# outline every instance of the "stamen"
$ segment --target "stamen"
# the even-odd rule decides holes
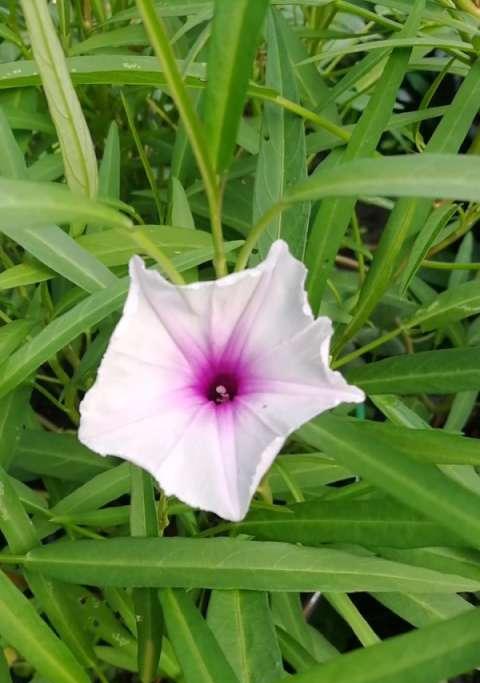
[[[215,400],[216,403],[222,403],[226,402],[230,400],[230,396],[225,386],[221,385],[217,385],[215,389],[217,396]]]
[[[238,392],[238,379],[233,375],[229,373],[221,373],[216,375],[210,383],[207,392],[207,396],[209,400],[217,404],[224,404],[233,400]]]

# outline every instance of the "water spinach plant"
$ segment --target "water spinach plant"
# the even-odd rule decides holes
[[[480,119],[480,8],[473,0],[0,0],[0,683],[281,683],[439,683],[480,680],[480,463],[478,394],[480,390]]]

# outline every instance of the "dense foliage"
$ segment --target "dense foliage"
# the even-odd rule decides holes
[[[1,0],[0,15],[0,682],[62,683],[175,681],[179,683],[276,683],[289,674],[295,683],[438,683],[449,680],[477,680],[474,668],[480,665],[480,503],[478,401],[480,386],[480,248],[476,226],[480,212],[480,130],[476,119],[480,105],[480,11],[475,0],[125,0]],[[92,453],[77,440],[80,400],[92,384],[128,291],[127,263],[135,252],[174,281],[208,280],[259,261],[279,236],[308,268],[308,294],[314,313],[331,317],[336,328],[330,365],[367,393],[365,404],[324,413],[291,435],[241,523],[229,523],[163,495],[148,474],[126,462]]]

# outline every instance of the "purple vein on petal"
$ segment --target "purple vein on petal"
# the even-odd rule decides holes
[[[252,323],[264,303],[267,294],[269,290],[269,286],[273,276],[274,266],[268,269],[265,269],[260,277],[260,281],[250,295],[233,326],[230,334],[224,348],[224,355],[234,354],[241,358],[248,340],[250,329],[249,323]]]
[[[184,343],[178,336],[165,321],[150,298],[140,278],[137,278],[137,282],[143,294],[151,309],[173,343],[183,356],[188,365],[193,369],[195,369],[192,361],[192,349],[187,349]],[[192,336],[189,334],[189,340],[196,349],[202,355],[205,360],[206,357],[204,351],[198,345]],[[175,287],[173,291],[178,292],[178,289]]]
[[[95,433],[95,437],[99,437],[110,434],[122,428],[130,426],[155,417],[160,411],[161,409],[158,405],[153,412],[147,414],[132,420],[123,420],[121,424]],[[168,390],[169,399],[175,398],[175,394],[184,394],[185,390],[182,386],[181,388]],[[164,392],[153,397],[151,400],[154,404],[159,399],[164,399],[167,392],[165,390]]]

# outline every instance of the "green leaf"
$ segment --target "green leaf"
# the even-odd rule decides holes
[[[33,322],[27,319],[19,319],[6,324],[0,327],[0,358],[4,359],[8,358],[13,351],[21,344],[28,335],[34,326]]]
[[[265,102],[260,148],[255,176],[254,203],[254,218],[260,217],[268,208],[284,196],[287,188],[307,178],[304,122],[298,116],[277,106],[273,103]],[[271,8],[267,22],[267,46],[268,44],[266,79],[267,85],[278,90],[283,97],[295,102],[299,99],[295,75],[287,53],[281,28],[283,20],[278,12]],[[310,208],[309,203],[303,202],[299,205],[278,215],[270,222],[258,244],[260,258],[264,257],[273,241],[279,238],[286,240],[293,255],[302,260],[304,256]]]
[[[376,148],[381,136],[387,125],[402,81],[408,66],[411,50],[407,48],[401,48],[394,51],[389,58],[372,96],[359,121],[355,126],[352,136],[344,153],[340,156],[333,158],[333,163],[341,166],[352,159],[370,156]],[[355,201],[351,194],[352,199],[348,201],[331,198],[322,203],[314,221],[309,239],[306,264],[309,270],[308,286],[309,298],[314,310],[318,311],[332,266],[355,207]],[[414,4],[403,31],[406,36],[414,36],[417,32],[425,5],[425,0]]]
[[[473,609],[473,605],[461,597],[456,594],[448,595],[412,594],[392,593],[373,593],[373,597],[392,611],[416,627],[424,626],[456,616],[462,613]]]
[[[94,510],[118,498],[128,492],[130,483],[129,463],[125,462],[105,472],[103,472],[90,479],[84,484],[70,493],[56,504],[51,511],[54,516],[63,516],[78,512]]]
[[[348,381],[359,386],[368,394],[416,394],[420,393],[449,394],[469,390],[480,390],[480,348],[447,349],[395,356],[361,366],[348,369],[345,373]],[[480,282],[476,286],[480,290]],[[480,305],[480,291],[478,297]]]
[[[98,196],[102,198],[107,198],[116,200],[120,198],[120,189],[121,157],[119,133],[118,126],[114,120],[110,125],[107,137],[105,143],[104,151],[99,171],[99,177]],[[109,31],[108,35],[112,35]]]
[[[322,662],[338,655],[338,651],[323,635],[318,629],[307,623],[303,609],[300,595],[292,593],[283,593],[277,592],[270,595],[275,622],[279,628],[278,635],[282,651],[285,655],[284,647],[285,641],[283,635],[285,631],[295,639],[295,649],[297,650],[296,644],[305,649],[315,661]],[[289,650],[290,644],[286,643]]]
[[[385,40],[375,40],[368,43],[368,46],[364,43],[357,45],[350,45],[343,47],[323,51],[319,54],[308,58],[305,62],[310,63],[329,59],[347,54],[353,54],[357,52],[366,52],[370,50],[389,48],[406,47],[438,47],[438,49],[449,48],[463,50],[470,52],[472,48],[471,44],[467,42],[446,39],[444,42],[438,35],[434,37],[418,37],[408,38],[404,37],[392,38]]]
[[[97,165],[93,143],[78,99],[70,79],[69,73],[64,54],[54,27],[46,0],[39,0],[33,3],[28,0],[20,0],[27,25],[34,57],[41,76],[43,86],[49,105],[50,112],[56,128],[64,161],[66,178],[72,191],[91,197],[96,195],[98,183]]]
[[[181,259],[176,259],[179,266],[185,269],[198,257],[200,263],[209,259],[211,239],[208,233],[167,226],[146,226],[136,230],[137,235],[148,237],[155,245],[160,247],[169,254],[178,254],[190,249],[190,254],[184,254]],[[136,244],[129,232],[108,229],[79,236],[73,243],[79,246],[84,257],[87,251],[106,266],[110,267],[126,264],[133,255],[142,253],[142,248]],[[21,263],[0,273],[0,290],[47,280],[55,277],[55,272],[36,263]],[[47,234],[43,230],[25,228],[22,234],[28,232],[41,244],[45,246]],[[60,268],[61,264],[55,263],[56,269],[69,279],[73,279],[71,269],[66,273],[66,268]],[[226,242],[225,249],[227,253],[240,246],[241,242]],[[84,258],[78,261],[83,265]],[[74,264],[70,259],[68,266]],[[112,274],[107,271],[112,279]]]
[[[85,250],[74,240],[57,226],[49,225],[33,228],[17,226],[13,227],[2,226],[1,231],[19,244],[28,252],[53,271],[52,275],[57,273],[88,292],[93,292],[113,284],[117,279],[106,266]],[[36,277],[40,276],[37,269]],[[26,266],[31,269],[36,266]],[[41,274],[46,271],[40,269]],[[3,281],[5,286],[6,277]],[[6,275],[7,271],[1,275]]]
[[[252,72],[252,64],[269,0],[238,0],[234,3],[226,3],[222,0],[216,0],[209,47],[208,62],[208,81],[205,95],[204,106],[205,129],[211,158],[217,173],[222,173],[230,164],[235,144],[239,122],[244,108],[248,82]]]
[[[148,40],[144,27],[137,24],[131,24],[122,28],[98,33],[90,36],[86,39],[73,45],[70,51],[70,55],[79,55],[107,48],[118,47],[129,47],[136,46],[143,47],[148,45]]]
[[[102,223],[108,227],[127,229],[132,227],[130,219],[104,204],[74,194],[61,185],[52,183],[38,183],[0,178],[0,230],[11,228],[14,235],[12,225],[27,226],[42,226],[49,223],[82,222],[93,222]]]
[[[438,235],[447,224],[456,211],[456,207],[449,204],[435,208],[427,219],[423,228],[419,233],[413,245],[406,265],[403,271],[400,288],[402,292],[406,291],[417,270],[421,267],[422,261],[426,258],[431,247]]]
[[[112,468],[114,461],[110,458],[99,457],[80,443],[75,435],[64,433],[57,433],[27,429],[22,434],[15,456],[14,465],[34,474],[51,477],[67,481],[81,481],[89,479],[100,473]]]
[[[475,183],[475,174],[480,172],[480,159],[465,155],[430,154],[428,155],[407,155],[376,159],[355,160],[327,169],[321,169],[307,181],[291,189],[284,198],[287,204],[337,195],[344,197],[365,195],[372,196],[404,196],[455,199],[480,202],[480,190]]]
[[[155,679],[160,657],[163,633],[163,616],[158,594],[156,590],[151,588],[135,588],[132,595],[135,607],[138,647],[137,658],[140,680],[144,683],[150,683]],[[159,533],[152,476],[134,465],[130,465],[131,500],[130,507],[130,532],[133,537],[157,537]]]
[[[319,666],[314,667],[307,672],[290,677],[292,683],[369,683],[403,683],[407,680],[417,683],[434,683],[476,667],[480,662],[480,610],[472,610],[459,616],[354,652],[345,654]]]
[[[73,57],[66,60],[70,76],[74,84],[88,85],[97,84],[124,85],[148,85],[165,89],[166,81],[164,73],[156,57],[146,56],[139,56],[128,53],[120,55],[114,55],[102,54],[101,59],[97,56],[79,57]],[[11,63],[0,64],[0,90],[5,89],[42,85],[35,62],[30,60],[19,60]],[[204,88],[204,84],[205,70],[204,66],[196,63],[187,69],[186,73],[188,85],[198,88]],[[180,68],[184,65],[179,63]]]
[[[26,578],[30,587],[52,625],[79,662],[87,668],[93,668],[97,665],[90,637],[85,630],[84,625],[75,603],[70,596],[71,586],[56,581],[52,581],[38,573],[32,572],[26,572]]]
[[[2,153],[0,161],[0,175],[15,179],[25,178],[27,174],[27,168],[23,154],[13,134],[7,117],[4,112],[3,108],[0,108],[0,143],[2,146]]]
[[[300,429],[298,434],[314,447],[320,447],[332,457],[406,505],[422,513],[427,517],[435,520],[463,538],[474,547],[480,547],[480,523],[475,512],[478,508],[480,497],[449,478],[433,465],[416,462],[390,442],[379,437],[373,441],[357,427],[356,421],[340,420],[331,415],[324,415]]]
[[[173,225],[178,225],[190,229],[195,229],[195,224],[189,204],[187,195],[183,186],[179,180],[174,176],[171,177],[171,221]]]
[[[480,312],[480,282],[478,279],[460,284],[455,287],[447,289],[425,305],[419,308],[412,319],[412,324],[419,324],[425,332],[441,327],[445,327],[453,322],[467,318]]]
[[[84,670],[78,663],[62,641],[57,638],[52,631],[39,616],[30,602],[1,571],[0,573],[0,608],[2,616],[0,623],[0,635],[24,657],[35,669],[39,674],[47,679],[56,683],[89,683],[89,678]]]
[[[446,430],[461,432],[467,423],[474,409],[477,400],[478,392],[477,390],[470,391],[458,392],[453,399],[447,419],[444,426]]]
[[[380,639],[371,627],[368,622],[362,615],[348,595],[344,593],[336,592],[334,593],[327,593],[323,595],[327,601],[344,621],[345,621],[363,646],[368,647],[380,641]]]
[[[373,262],[361,291],[353,319],[344,332],[343,341],[351,338],[362,326],[381,298],[386,289],[390,287],[401,256],[406,256],[405,249],[406,240],[423,229],[431,209],[431,201],[419,201],[415,199],[406,199],[396,203],[384,230]],[[456,152],[464,140],[478,111],[480,102],[480,60],[477,60],[467,74],[447,112],[438,125],[427,146],[427,153],[436,155]],[[431,195],[411,191],[410,197],[426,197],[435,198]],[[444,197],[444,190],[440,188],[437,197]],[[416,170],[412,166],[412,173],[420,180]]]
[[[286,480],[285,475],[291,480],[306,494],[321,488],[326,484],[348,478],[353,475],[330,459],[318,453],[283,454],[273,464],[268,476],[268,481],[274,495],[283,498],[290,492],[290,488]]]
[[[306,671],[312,668],[317,662],[317,661],[308,650],[304,648],[302,644],[297,641],[291,634],[280,627],[277,627],[277,634],[278,640],[284,660],[290,664],[296,672]]]
[[[231,667],[236,673],[240,683],[270,683],[283,675],[282,658],[278,644],[267,594],[253,591],[213,591],[209,602],[207,622]]]
[[[137,663],[140,680],[144,683],[149,683],[157,679],[157,671],[160,658],[163,633],[163,614],[157,590],[153,588],[135,588],[132,596],[134,603],[137,622],[137,634],[138,640]]]
[[[167,589],[161,593],[161,600],[170,641],[181,666],[186,683],[238,683],[238,679],[223,654],[207,624],[193,604],[191,598],[182,591]]]
[[[5,683],[12,683],[12,680],[10,674],[8,665],[4,655],[3,649],[0,648],[0,676],[1,680]]]
[[[401,562],[405,562],[414,566],[431,568],[441,572],[454,573],[471,578],[475,580],[480,579],[480,570],[479,566],[480,554],[477,550],[455,548],[433,547],[429,548],[401,550],[388,547],[377,550],[381,556]]]
[[[311,546],[320,546],[326,543],[341,543],[368,546],[416,547],[440,545],[464,546],[465,542],[454,533],[446,532],[444,527],[393,501],[383,498],[375,498],[370,500],[315,501],[293,505],[283,513],[257,510],[251,512],[244,521],[234,526],[238,532],[248,534],[259,540],[276,541],[283,541]]]
[[[26,567],[63,581],[96,585],[147,587],[169,587],[285,591],[355,591],[404,590],[414,592],[447,592],[477,590],[479,584],[452,576],[408,567],[375,558],[361,557],[336,550],[307,548],[287,544],[224,539],[154,538],[116,538],[99,541],[58,542],[30,551],[25,557]]]
[[[8,470],[11,463],[16,456],[24,424],[29,406],[30,390],[26,388],[19,388],[0,399],[0,466]]]
[[[141,249],[128,232],[120,232],[116,230],[104,230],[98,233],[83,235],[78,238],[77,242],[104,263],[110,266],[123,265],[135,254],[142,253]],[[144,226],[134,231],[140,235],[148,237],[155,245],[174,255],[186,251],[195,249],[208,248],[212,242],[209,234],[203,231],[194,231],[186,227],[163,226]]]
[[[307,105],[316,111],[320,110],[325,111],[329,119],[336,124],[340,124],[340,118],[337,112],[336,107],[332,102],[328,103],[330,96],[330,91],[326,83],[326,79],[322,76],[317,68],[311,64],[300,64],[308,57],[309,53],[305,44],[295,30],[296,28],[280,17],[277,26],[282,35],[284,45],[297,79],[302,99],[305,99]]]
[[[49,620],[67,645],[83,665],[90,667],[94,664],[94,656],[92,647],[79,621],[77,614],[65,598],[70,588],[48,580],[40,574],[26,572],[25,577],[35,596],[40,602]],[[8,477],[4,470],[0,468],[0,528],[7,540],[11,553],[18,553],[24,552],[38,545],[39,539],[33,525],[25,511],[13,479]]]
[[[480,452],[477,439],[469,438],[439,430],[433,429],[405,405],[397,397],[382,395],[371,398],[374,402],[395,424],[367,420],[357,421],[347,420],[364,439],[369,439],[373,442],[379,439],[383,442],[395,443],[395,448],[411,458],[423,462],[480,466]],[[299,475],[295,469],[290,470],[301,484],[306,485],[309,477],[314,477],[313,470],[315,466],[314,453],[311,458],[298,466]],[[352,476],[347,470],[339,468],[343,474],[336,479]],[[302,438],[309,430],[309,425],[297,432]],[[322,420],[329,421],[329,416],[317,418],[316,423],[321,424]],[[290,456],[283,455],[280,459],[282,463]],[[337,418],[339,428],[344,421]],[[294,455],[292,459],[299,457]],[[335,481],[334,477],[329,481]]]
[[[13,554],[25,552],[38,544],[38,539],[34,527],[25,511],[25,510],[10,479],[4,469],[0,467],[0,530],[5,537],[10,549]]]
[[[183,81],[182,75],[176,62],[161,18],[157,16],[152,0],[136,0],[136,4],[152,46],[164,72],[165,79],[179,112],[182,122],[191,145],[208,195],[216,196],[216,179],[204,133]]]
[[[44,225],[40,228],[31,228],[27,226],[20,226],[16,222],[11,225],[4,224],[2,230],[6,235],[18,243],[28,252],[40,261],[87,291],[94,291],[108,285],[115,281],[115,277],[107,268],[86,252],[70,237],[58,227],[54,225]],[[7,120],[0,110],[0,144],[4,152],[0,166],[3,175],[16,180],[23,180],[28,177],[23,155],[13,135]],[[5,280],[6,271],[0,277]]]

